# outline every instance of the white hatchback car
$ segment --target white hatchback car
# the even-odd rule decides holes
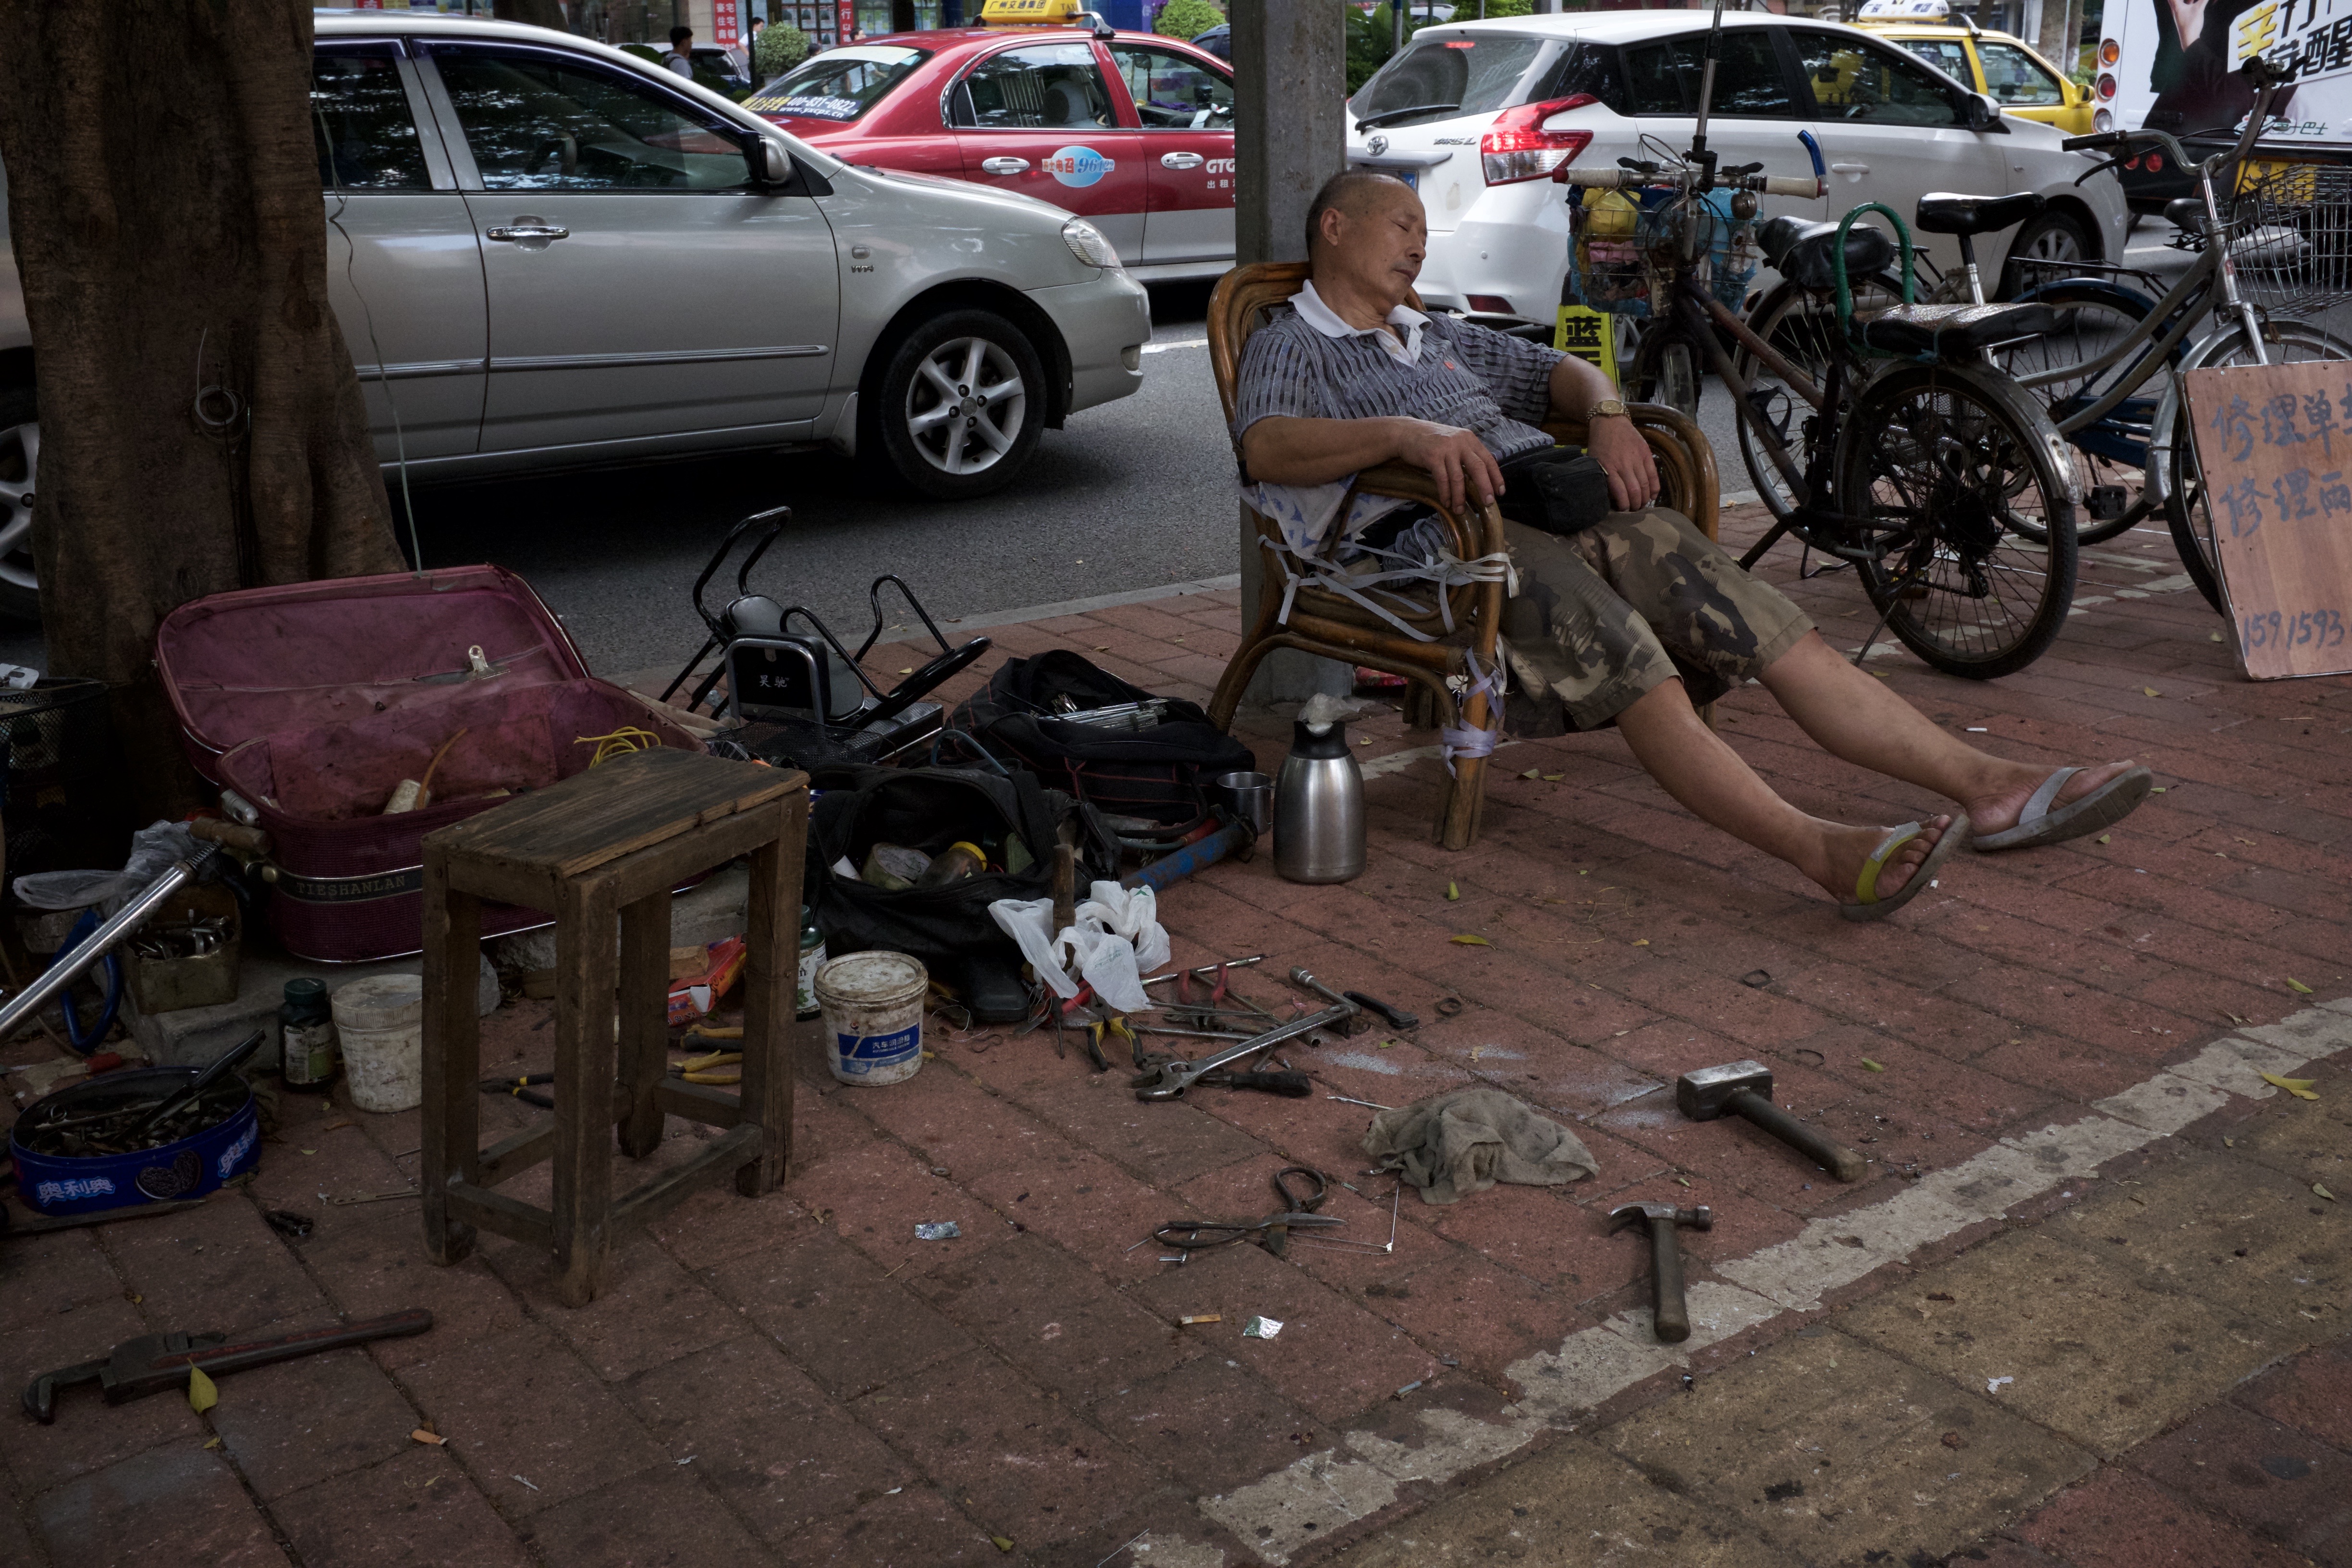
[[[1691,144],[1707,14],[1650,10],[1521,17],[1425,27],[1349,100],[1349,163],[1397,174],[1417,184],[1429,216],[1430,249],[1417,287],[1426,305],[1477,317],[1550,323],[1559,301],[1570,244],[1568,205],[1550,175],[1564,164],[1609,167],[1623,157],[1654,157],[1644,140],[1678,154]],[[2050,205],[2019,228],[1976,238],[1979,266],[1990,289],[2013,253],[2065,260],[2120,258],[2127,214],[2115,181],[2074,182],[2093,164],[2089,155],[2063,152],[2053,127],[2013,117],[1998,118],[1995,131],[1969,129],[1994,106],[1969,106],[1970,89],[1884,40],[1850,27],[1776,15],[1726,15],[1708,139],[1724,164],[1762,163],[1767,174],[1801,176],[1817,172],[1799,132],[1818,139],[1830,190],[1823,199],[1763,198],[1763,214],[1834,219],[1863,201],[1881,201],[1910,219],[1918,196],[1935,190],[1989,195],[2039,191]],[[1956,238],[1914,236],[1941,270],[1958,265]]]

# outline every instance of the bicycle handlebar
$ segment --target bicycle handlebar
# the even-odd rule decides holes
[[[1559,183],[1590,188],[1609,189],[1636,189],[1653,184],[1664,184],[1675,183],[1669,174],[1646,174],[1636,170],[1563,167],[1552,176]],[[1802,199],[1817,199],[1825,194],[1825,183],[1818,177],[1796,177],[1749,174],[1733,177],[1718,177],[1718,186]]]
[[[2115,131],[2063,139],[2061,145],[2063,151],[2091,151],[2144,143],[2153,144],[2170,153],[2177,163],[2186,168],[2194,168],[2195,161],[2189,158],[2178,139],[2168,132],[2144,129],[2128,131]]]

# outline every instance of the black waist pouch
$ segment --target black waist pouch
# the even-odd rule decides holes
[[[1606,470],[1590,453],[1576,448],[1552,447],[1514,458],[1501,466],[1507,488],[1498,506],[1506,519],[1557,536],[1570,536],[1597,525],[1612,509]]]

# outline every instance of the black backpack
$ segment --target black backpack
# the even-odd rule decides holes
[[[1109,815],[1157,825],[1156,834],[1121,827],[1123,837],[1176,837],[1200,825],[1208,816],[1206,784],[1221,773],[1255,769],[1250,748],[1215,727],[1198,705],[1180,700],[1160,699],[1095,666],[1074,650],[1055,649],[1000,667],[985,688],[951,714],[950,724],[972,735],[999,760],[1031,771],[1047,784]],[[1070,722],[1051,716],[1060,697],[1082,710],[1131,702],[1165,701],[1165,718],[1154,728],[1134,731]]]
[[[828,958],[871,949],[907,952],[986,1021],[1011,1021],[1024,1016],[1026,997],[1020,948],[989,916],[988,905],[1001,899],[1033,900],[1050,896],[1055,849],[1061,824],[1077,818],[1076,897],[1083,900],[1092,880],[1118,879],[1118,846],[1097,813],[1025,773],[1006,777],[970,769],[909,769],[832,765],[812,770],[812,791],[821,792],[812,808],[803,896],[825,938]],[[832,868],[841,858],[860,868],[876,842],[891,843],[937,855],[960,840],[979,844],[997,861],[1012,834],[1017,834],[1032,859],[1019,872],[990,871],[939,887],[887,889],[835,874]]]

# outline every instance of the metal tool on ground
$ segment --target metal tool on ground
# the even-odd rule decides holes
[[[1393,1028],[1405,1031],[1417,1028],[1421,1020],[1417,1016],[1360,991],[1349,990],[1341,994],[1364,1009],[1380,1016]]]
[[[182,1089],[168,1097],[129,1129],[124,1140],[134,1142],[194,1103],[202,1094],[257,1052],[267,1037],[267,1030],[257,1029],[240,1043],[219,1056]]]
[[[537,1087],[554,1085],[557,1076],[551,1071],[516,1075],[509,1078],[483,1079],[479,1085],[480,1092],[487,1094],[508,1094],[527,1104],[551,1110],[555,1102],[551,1095],[535,1092]]]
[[[66,989],[77,978],[165,905],[181,889],[205,875],[218,848],[208,843],[194,856],[175,862],[113,916],[105,921],[68,952],[57,958],[45,971],[0,1008],[0,1040],[5,1039]]]
[[[1244,860],[1250,859],[1257,836],[1246,822],[1234,820],[1205,837],[1171,851],[1122,879],[1122,885],[1129,889],[1150,888],[1157,892],[1230,856]]]
[[[1290,1098],[1310,1098],[1313,1092],[1313,1080],[1304,1072],[1286,1070],[1234,1071],[1228,1069],[1216,1069],[1195,1080],[1201,1087],[1253,1090],[1272,1093]]]
[[[1197,1061],[1172,1060],[1159,1063],[1129,1080],[1140,1100],[1165,1100],[1177,1099],[1202,1076],[1285,1042],[1335,1025],[1356,1015],[1355,1004],[1340,1000],[1335,1005],[1276,1026]],[[1304,970],[1294,970],[1294,978],[1306,973]]]
[[[1349,1009],[1346,1019],[1335,1026],[1333,1032],[1345,1036],[1360,1033],[1370,1027],[1370,1022],[1362,1017],[1362,1007],[1359,998],[1332,990],[1302,968],[1295,968],[1289,973],[1292,982],[1322,996],[1327,1002]]]
[[[1678,1228],[1712,1229],[1712,1210],[1705,1205],[1685,1209],[1669,1204],[1638,1203],[1620,1206],[1610,1215],[1612,1235],[1641,1221],[1647,1225],[1653,1257],[1654,1314],[1656,1335],[1662,1342],[1675,1343],[1688,1339],[1690,1328],[1677,1235]]]
[[[1814,1160],[1841,1182],[1859,1181],[1867,1170],[1863,1157],[1814,1130],[1772,1101],[1773,1080],[1771,1069],[1754,1060],[1743,1060],[1683,1074],[1676,1083],[1677,1106],[1683,1114],[1697,1122],[1716,1120],[1727,1114],[1738,1115]]]
[[[1276,1173],[1271,1182],[1284,1207],[1255,1222],[1176,1221],[1155,1229],[1151,1239],[1183,1253],[1251,1241],[1277,1258],[1286,1254],[1291,1229],[1318,1230],[1344,1226],[1345,1219],[1318,1213],[1328,1196],[1328,1184],[1320,1173],[1307,1166],[1291,1166]],[[1294,1191],[1288,1179],[1299,1176],[1313,1184],[1311,1190]]]
[[[107,1356],[37,1376],[24,1389],[22,1409],[44,1425],[54,1422],[57,1391],[81,1384],[97,1383],[110,1405],[188,1385],[190,1368],[199,1369],[214,1379],[242,1370],[381,1339],[419,1334],[434,1327],[431,1311],[414,1309],[363,1321],[334,1325],[274,1338],[230,1343],[226,1334],[174,1332],[138,1337],[118,1343]]]
[[[1225,960],[1206,965],[1150,977],[1140,982],[1146,988],[1179,980],[1188,976],[1195,978],[1210,978],[1221,970],[1244,967],[1260,963],[1264,957],[1263,953]]]

